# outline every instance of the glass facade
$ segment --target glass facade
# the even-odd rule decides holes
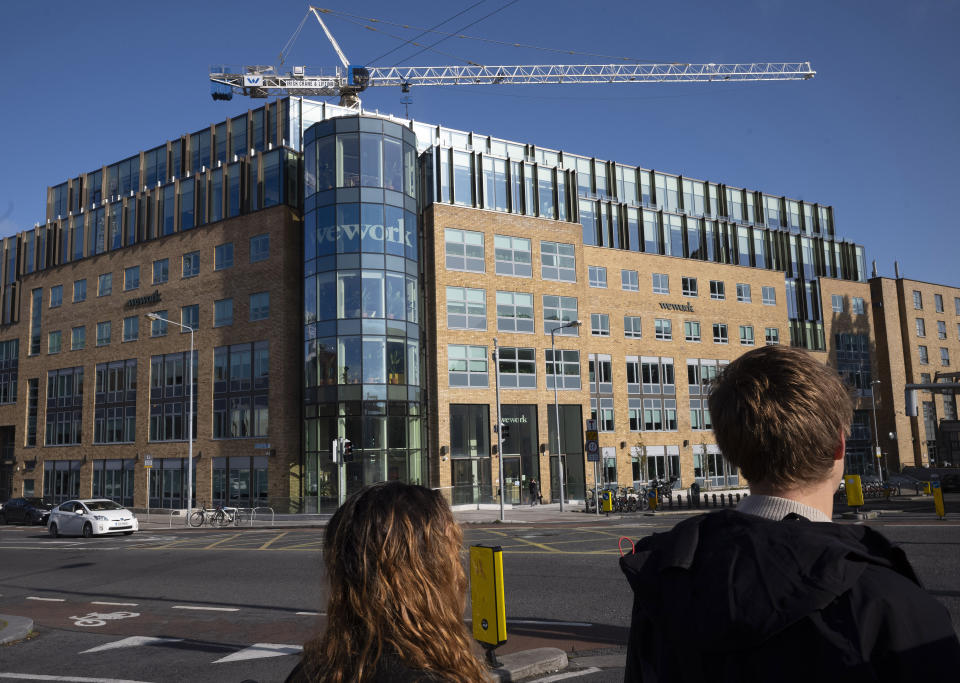
[[[304,133],[304,409],[305,493],[308,505],[330,510],[340,498],[372,482],[386,480],[426,483],[426,463],[423,450],[421,388],[421,292],[418,284],[419,244],[417,220],[416,138],[412,131],[388,120],[363,116],[350,116],[321,121]],[[339,467],[331,457],[332,442],[339,437],[353,442],[353,458]]]

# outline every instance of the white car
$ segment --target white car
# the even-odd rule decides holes
[[[89,537],[95,535],[115,533],[131,534],[139,529],[138,521],[134,513],[113,501],[108,499],[69,500],[51,510],[47,524],[49,533],[53,538],[62,534]]]

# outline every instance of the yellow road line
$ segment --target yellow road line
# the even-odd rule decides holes
[[[544,544],[538,543],[521,538],[515,538],[514,540],[536,547],[549,551],[553,553],[564,553],[565,551],[560,550]]]
[[[219,540],[202,548],[204,550],[208,550],[216,547],[220,545],[236,538],[242,534],[238,533]]]
[[[282,532],[266,542],[259,547],[258,550],[265,550],[269,548],[271,544],[283,537],[289,534],[291,532]]]

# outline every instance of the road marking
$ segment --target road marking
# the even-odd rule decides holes
[[[138,603],[126,602],[119,602],[97,601],[93,601],[89,604],[99,605],[118,606],[138,606]]]
[[[146,636],[133,636],[82,651],[78,654],[94,653],[114,649],[166,643],[182,642],[183,639],[177,638],[145,637]]]
[[[325,615],[325,613],[316,612],[304,611],[300,611],[302,612],[298,612],[294,613],[297,615],[306,616],[316,616]]]
[[[531,681],[528,683],[550,683],[558,681],[583,676],[601,671],[601,669],[597,667],[592,667],[582,670],[562,673],[549,676]]]
[[[146,682],[123,679],[114,679],[47,675],[6,672],[0,672],[0,679],[4,678],[20,680],[55,681],[74,683],[144,683]]]
[[[239,608],[212,607],[202,606],[189,606],[175,605],[170,608],[175,609],[191,610],[200,611],[209,611],[232,612],[238,612]]]
[[[29,596],[25,599],[30,600],[40,601],[57,602],[66,602],[66,599],[56,598],[51,598],[39,597]]]
[[[271,544],[283,537],[289,534],[291,532],[282,532],[273,538],[269,540],[259,547],[259,550],[265,550],[269,548]]]
[[[563,626],[590,627],[594,624],[585,622],[567,622],[557,621],[535,620],[518,620],[508,619],[506,623],[511,624],[536,625]]]
[[[206,550],[212,549],[220,545],[236,538],[242,535],[238,533],[210,544],[201,549]]]
[[[254,659],[299,654],[303,650],[302,646],[264,643],[257,643],[240,651],[236,652],[214,661],[213,663],[224,663]]]

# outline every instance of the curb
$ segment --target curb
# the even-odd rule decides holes
[[[509,682],[518,681],[536,675],[560,670],[566,668],[568,664],[567,654],[559,648],[539,648],[498,656],[502,666],[490,671],[490,680],[495,681]]]
[[[7,622],[0,630],[0,645],[10,643],[24,638],[33,631],[34,621],[24,617],[0,614],[0,622]]]

